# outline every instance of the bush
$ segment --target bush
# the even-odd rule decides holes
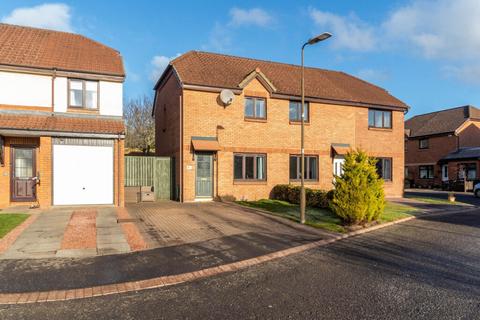
[[[296,186],[289,184],[283,185],[277,185],[272,189],[271,196],[272,199],[286,201],[295,204],[300,204],[300,186]],[[325,192],[327,191],[305,188],[306,205],[312,207],[329,208],[329,203],[328,194],[331,192]]]
[[[361,151],[353,151],[346,156],[343,168],[343,175],[335,177],[335,189],[331,203],[332,211],[338,216],[347,224],[361,224],[377,220],[382,212],[384,211],[385,203],[383,187],[383,180],[379,178],[376,169],[376,159],[368,157],[367,154]]]

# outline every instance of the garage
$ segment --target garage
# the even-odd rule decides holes
[[[114,153],[113,140],[67,138],[55,138],[53,141],[53,205],[92,205],[113,204],[114,200]]]

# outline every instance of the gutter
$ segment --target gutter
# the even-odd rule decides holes
[[[0,135],[5,136],[17,136],[38,137],[42,136],[61,137],[84,138],[114,139],[121,139],[125,138],[125,134],[103,133],[92,133],[70,132],[65,132],[42,130],[32,130],[10,129],[0,129]]]

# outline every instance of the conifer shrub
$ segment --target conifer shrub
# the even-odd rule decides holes
[[[331,203],[331,210],[348,225],[364,224],[378,219],[385,207],[385,200],[383,188],[383,180],[378,176],[376,168],[376,159],[369,157],[364,151],[352,151],[346,155],[343,167],[343,175],[335,177],[333,197]]]

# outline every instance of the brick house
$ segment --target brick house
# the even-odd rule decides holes
[[[448,188],[448,184],[453,183],[457,180],[463,180],[465,172],[468,180],[475,180],[479,178],[478,170],[479,160],[478,147],[480,147],[480,110],[472,106],[464,106],[415,116],[405,122],[406,136],[406,166],[405,171],[407,182],[411,186],[428,188],[439,187]]]
[[[299,184],[300,174],[300,80],[301,70],[300,66],[203,52],[191,51],[171,61],[155,86],[155,98],[153,114],[156,121],[156,155],[173,157],[176,163],[175,176],[179,201],[195,201],[208,200],[218,197],[234,197],[238,199],[252,199],[268,198],[273,187],[278,184]],[[306,187],[328,190],[332,188],[333,172],[340,174],[344,155],[351,149],[360,148],[380,159],[378,163],[379,171],[385,180],[385,191],[388,196],[403,196],[404,144],[404,114],[408,107],[383,89],[344,73],[313,68],[306,68],[306,124],[305,129]],[[227,88],[233,94],[233,102],[224,104],[219,94]]]
[[[123,204],[123,168],[124,126],[122,116],[123,83],[125,76],[122,59],[118,52],[97,42],[77,34],[4,24],[0,24],[0,208],[15,205],[39,205],[44,208],[54,205]]]

